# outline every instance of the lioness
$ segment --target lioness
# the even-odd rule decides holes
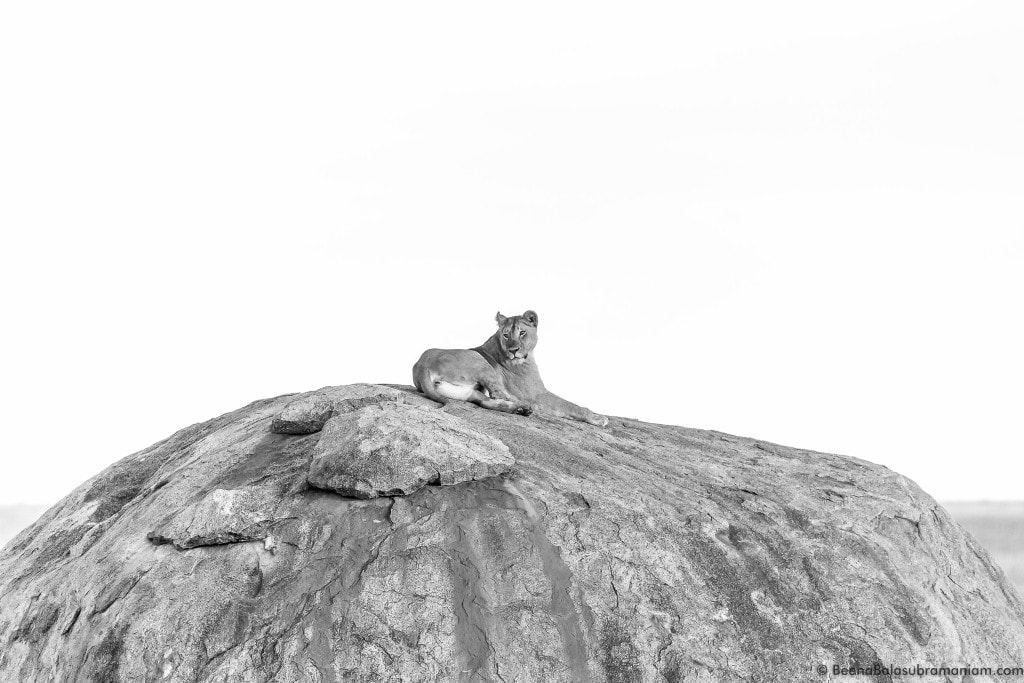
[[[538,316],[530,309],[519,316],[506,317],[497,312],[498,331],[480,346],[470,349],[430,349],[424,352],[412,369],[415,387],[430,398],[443,404],[453,399],[471,402],[485,408],[527,415],[537,409],[561,417],[567,417],[603,427],[609,422],[607,418],[563,399],[547,390],[542,381],[532,353],[537,343]]]

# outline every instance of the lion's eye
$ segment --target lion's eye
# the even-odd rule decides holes
[[[521,338],[526,336],[526,334],[525,330],[521,330],[523,331],[520,331],[520,335],[519,335]]]
[[[507,333],[503,333],[503,338],[507,339],[509,338],[509,334]]]

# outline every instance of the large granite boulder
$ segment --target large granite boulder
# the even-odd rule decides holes
[[[817,666],[870,669],[871,673],[843,680],[1019,680],[995,675],[890,676],[882,667],[1024,666],[1024,604],[982,547],[910,480],[872,463],[716,433],[613,417],[606,429],[542,416],[520,417],[454,402],[442,409],[406,387],[355,385],[262,401],[176,434],[115,464],[75,490],[0,552],[0,681],[507,681],[822,681]]]

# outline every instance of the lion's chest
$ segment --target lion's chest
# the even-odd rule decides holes
[[[517,366],[507,367],[502,367],[501,372],[504,384],[509,393],[522,400],[535,399],[545,390],[535,363],[529,362]]]

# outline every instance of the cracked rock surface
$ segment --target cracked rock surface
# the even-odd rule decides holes
[[[1024,666],[1024,604],[983,548],[911,481],[877,464],[712,432],[612,418],[607,428],[537,416],[508,415],[453,401],[444,409],[406,387],[363,384],[269,399],[184,430],[111,466],[75,490],[0,551],[0,681],[316,681],[822,681],[815,665]],[[943,676],[906,678],[879,676],[848,680],[948,680]]]

